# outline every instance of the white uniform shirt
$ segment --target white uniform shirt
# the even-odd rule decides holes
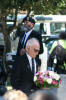
[[[33,29],[28,32],[25,32],[26,35],[24,43],[25,45],[25,43],[27,40],[27,39],[33,30]]]

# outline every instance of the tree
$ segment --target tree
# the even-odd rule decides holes
[[[8,14],[13,12],[12,8],[13,10],[13,7],[11,5],[13,4],[13,0],[7,0],[3,1],[5,0],[0,0],[0,21],[2,24],[2,28],[4,36],[5,44],[5,50],[6,52],[10,51],[10,45],[9,32],[9,28],[8,30],[6,22],[7,20],[7,16],[10,15]],[[8,49],[7,50],[7,48],[8,48]]]
[[[24,4],[22,9],[25,10],[27,9],[28,12],[33,11],[34,14],[45,14],[43,15],[48,14],[55,14],[59,13],[60,10],[62,10],[65,4],[65,0],[26,0],[26,2]],[[38,2],[35,2],[36,1]],[[66,7],[65,8],[66,10]]]
[[[61,3],[59,12],[63,15],[66,15],[66,0],[62,0],[62,3]]]
[[[5,51],[8,52],[10,51],[10,39],[9,39],[11,31],[15,28],[13,27],[16,27],[17,15],[18,14],[20,10],[25,10],[23,11],[27,10],[27,12],[29,15],[32,10],[34,14],[56,14],[59,10],[61,12],[62,7],[64,7],[65,1],[66,0],[7,0],[3,1],[5,0],[0,0],[0,20],[2,23],[3,32],[4,36],[5,44]],[[10,13],[11,17],[14,15],[15,15],[15,19],[14,20],[10,20],[8,21],[13,21],[14,22],[13,26],[8,28],[7,25],[6,21],[7,23],[7,17]]]

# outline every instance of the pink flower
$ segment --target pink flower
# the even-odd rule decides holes
[[[53,80],[52,83],[52,84],[56,84],[57,85],[58,84],[57,81]]]
[[[39,83],[42,84],[43,84],[43,81],[41,77],[39,78],[38,79]]]
[[[49,74],[49,71],[45,71],[47,72],[44,72],[44,74]]]

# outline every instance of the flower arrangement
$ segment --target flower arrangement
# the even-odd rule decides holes
[[[36,73],[34,77],[34,81],[37,87],[40,88],[49,88],[54,87],[58,88],[61,83],[61,79],[59,75],[55,72],[51,71],[47,71],[45,72],[40,72]]]

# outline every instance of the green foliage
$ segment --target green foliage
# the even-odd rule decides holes
[[[57,11],[60,4],[61,0],[57,1],[58,0],[40,0],[39,2],[35,4],[33,10],[34,8],[34,11],[38,14],[43,14],[41,13],[46,14],[52,14],[57,12],[55,11]]]
[[[65,3],[66,1],[64,0],[0,0],[0,11],[3,12],[5,11],[5,13],[8,9],[9,12],[8,13],[12,12],[13,14],[12,10],[18,8],[20,10],[27,10],[28,12],[33,11],[35,15],[36,14],[55,14],[64,8],[65,10],[66,8],[66,4]]]
[[[1,11],[5,11],[11,8],[12,10],[13,5],[12,7],[13,3],[13,0],[0,0],[0,9]]]

